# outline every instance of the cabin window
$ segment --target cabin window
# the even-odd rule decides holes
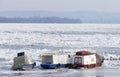
[[[74,62],[76,64],[82,64],[82,58],[80,57],[75,57]]]

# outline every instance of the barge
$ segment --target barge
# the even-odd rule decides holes
[[[65,55],[61,54],[63,55],[59,54],[53,54],[55,55],[51,54],[53,55],[42,55],[42,61],[41,68],[48,69],[62,68],[64,68],[68,67],[68,62],[67,64],[68,60],[68,55]]]

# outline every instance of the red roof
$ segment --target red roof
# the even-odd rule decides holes
[[[88,51],[79,51],[75,53],[77,54],[75,55],[80,55],[78,56],[83,55],[88,55],[93,54]]]

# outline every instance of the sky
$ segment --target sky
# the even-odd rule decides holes
[[[0,0],[0,11],[12,11],[10,10],[14,11],[12,10],[17,11],[32,10],[52,11],[93,11],[108,12],[120,12],[120,0]]]

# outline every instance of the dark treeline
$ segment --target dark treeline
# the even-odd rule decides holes
[[[0,23],[81,23],[81,20],[79,19],[63,18],[57,17],[30,17],[26,18],[22,17],[15,17],[17,18],[13,17],[15,18],[5,17],[0,17]]]

